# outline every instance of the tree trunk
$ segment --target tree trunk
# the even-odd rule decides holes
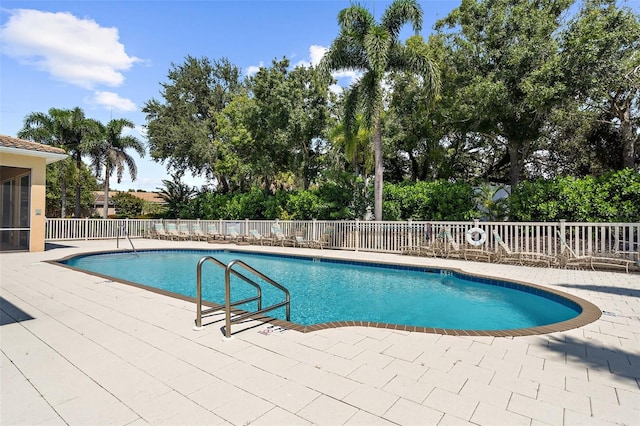
[[[381,135],[381,120],[378,114],[375,121],[374,142],[375,170],[374,183],[374,215],[376,221],[382,221],[383,181],[383,159]]]
[[[108,169],[107,171],[105,167],[105,175],[104,196],[103,218],[106,219],[108,218],[108,213],[109,191],[109,174]]]
[[[513,191],[519,183],[520,177],[521,163],[522,161],[519,154],[518,148],[518,144],[510,142],[508,146],[510,161],[510,180],[511,190]]]
[[[621,123],[622,148],[622,168],[629,168],[633,169],[635,166],[635,139],[633,133],[633,128],[630,113],[630,106],[626,104],[625,108],[619,109],[620,113],[618,117]]]
[[[80,153],[78,153],[76,159],[76,164],[78,176],[77,177],[77,181],[75,195],[75,209],[74,218],[80,218],[81,214],[80,209],[81,211],[81,187],[82,183],[81,180],[81,176],[82,162]]]
[[[67,195],[66,174],[66,170],[61,169],[61,214],[60,212],[61,218],[66,218],[66,213]]]

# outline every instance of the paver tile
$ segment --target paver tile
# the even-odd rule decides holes
[[[374,388],[367,385],[361,385],[345,397],[343,401],[375,415],[380,416],[388,410],[399,398],[398,396],[386,391]]]
[[[446,373],[433,369],[429,369],[423,376],[419,378],[418,382],[421,383],[447,390],[454,393],[458,393],[462,388],[468,379],[466,376],[457,375],[457,374]]]
[[[446,413],[445,414],[442,418],[438,424],[438,426],[474,426],[476,425],[453,415]]]
[[[416,362],[410,362],[403,360],[399,359],[395,359],[385,367],[384,371],[388,373],[392,373],[396,375],[400,375],[416,380],[422,376],[429,368],[420,364]]]
[[[400,398],[382,417],[392,422],[402,425],[437,425],[445,413],[431,408],[402,398]]]
[[[538,383],[530,380],[519,378],[515,378],[507,374],[503,374],[498,370],[489,384],[489,385],[532,398],[536,398],[539,386]]]
[[[402,360],[412,362],[416,360],[424,351],[423,348],[407,345],[398,344],[394,344],[385,350],[383,354]]]
[[[365,350],[352,359],[352,360],[361,364],[366,365],[380,369],[382,369],[390,363],[394,358],[369,350]]]
[[[571,409],[577,412],[582,413],[588,416],[591,415],[591,407],[590,398],[586,396],[563,390],[542,383],[539,388],[537,399],[557,406],[563,408]]]
[[[316,364],[320,369],[342,376],[348,376],[360,367],[360,363],[355,361],[337,356],[332,355],[331,357]]]
[[[320,396],[304,407],[295,414],[312,423],[319,425],[331,425],[344,424],[359,411],[357,408],[343,402],[321,394]]]
[[[636,392],[634,391],[630,391],[623,389],[616,389],[619,404],[623,406],[635,407],[636,408],[640,407],[640,391]]]
[[[250,424],[257,426],[265,426],[284,425],[297,426],[310,425],[312,423],[290,412],[278,407],[274,407],[274,408]]]
[[[565,389],[565,384],[566,378],[564,374],[556,371],[550,370],[540,370],[531,368],[525,366],[521,371],[519,377],[525,380],[529,380],[537,383],[555,387],[558,389]]]
[[[418,382],[407,378],[404,376],[396,376],[381,389],[417,403],[422,403],[435,387],[424,382]]]
[[[396,375],[393,371],[389,371],[368,365],[362,365],[354,371],[349,374],[348,378],[360,383],[369,385],[376,388],[382,388],[393,379]]]
[[[507,390],[494,386],[489,385],[472,380],[468,380],[458,394],[474,400],[485,402],[505,410],[511,396],[511,392]]]
[[[139,418],[139,414],[134,412],[120,401],[101,389],[83,389],[81,395],[63,402],[54,406],[57,413],[69,424],[87,425],[92,424],[127,424]]]
[[[342,342],[338,342],[326,349],[327,353],[335,355],[342,358],[348,359],[352,359],[365,350],[357,346],[352,345]]]
[[[602,385],[598,383],[590,382],[571,377],[566,378],[566,390],[575,394],[589,396],[589,397],[614,404],[618,403],[617,395],[614,387]]]
[[[293,413],[295,413],[316,399],[321,395],[318,391],[313,390],[294,382],[288,381],[285,384],[261,396],[266,400]]]
[[[450,374],[456,375],[469,378],[479,382],[488,384],[491,380],[494,375],[495,375],[495,371],[491,369],[487,369],[473,365],[467,363],[462,361],[453,366],[449,373]]]
[[[480,401],[470,420],[472,423],[480,425],[491,425],[530,426],[531,422],[530,418],[510,411],[498,409],[499,408]]]
[[[582,413],[576,412],[570,409],[565,409],[564,418],[564,425],[569,426],[608,426],[617,424],[601,418],[596,418]]]
[[[371,414],[365,411],[360,410],[345,423],[345,426],[392,426],[397,424],[388,421],[380,417]]]
[[[287,374],[287,378],[293,381],[330,396],[337,399],[341,399],[358,387],[358,382],[312,367],[301,364],[293,367]]]
[[[517,394],[513,394],[510,400],[507,408],[508,410],[521,415],[545,422],[551,425],[561,424],[563,420],[563,408],[551,404],[543,401],[530,398]]]
[[[44,424],[61,425],[66,424],[48,403],[7,358],[0,351],[0,357],[3,363],[0,369],[0,402],[0,418],[3,424],[12,425]]]
[[[636,425],[640,424],[640,407],[635,407],[623,406],[594,398],[591,399],[593,417],[626,425]]]
[[[478,405],[478,400],[469,397],[458,395],[442,389],[436,388],[431,392],[422,404],[447,413],[468,421]]]

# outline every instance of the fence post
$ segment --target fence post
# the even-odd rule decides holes
[[[359,218],[356,218],[355,225],[354,240],[354,248],[356,252],[357,252],[359,248],[360,230],[360,222]]]
[[[89,226],[88,217],[85,218],[84,227],[84,238],[86,242],[88,239],[89,230]]]
[[[247,218],[245,218],[245,224],[244,231],[244,235],[247,236],[249,235],[249,219]]]
[[[566,238],[566,220],[564,219],[560,219],[559,223],[560,231],[560,235],[563,237],[561,238]],[[564,245],[562,245],[561,248],[561,253],[563,253],[565,249]]]
[[[408,229],[407,246],[409,247],[413,247],[413,242],[412,244],[413,236],[413,225],[412,223],[413,221],[410,217],[407,222],[408,222]]]
[[[312,241],[316,241],[318,240],[317,237],[318,233],[317,232],[317,219],[313,218],[315,219],[312,219],[312,232],[311,239]]]

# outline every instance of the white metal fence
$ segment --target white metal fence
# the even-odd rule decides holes
[[[449,230],[454,240],[460,244],[465,244],[468,230],[477,226],[485,232],[486,240],[483,245],[487,250],[496,251],[498,243],[493,236],[494,230],[512,250],[554,255],[562,251],[558,231],[577,255],[612,255],[633,259],[640,255],[640,223],[572,223],[563,221],[557,222],[482,222],[440,221],[328,221],[313,220],[309,221],[278,221],[284,233],[290,235],[301,235],[310,240],[318,240],[330,228],[328,247],[335,249],[398,253],[406,246],[425,245],[434,241],[441,232]],[[216,223],[221,234],[226,234],[227,224],[235,224],[241,234],[248,235],[250,230],[255,229],[265,236],[270,235],[273,220],[158,220],[136,219],[46,219],[45,241],[111,239],[127,234],[132,238],[149,236],[155,222],[187,222],[191,228],[197,222],[205,230],[208,223]]]

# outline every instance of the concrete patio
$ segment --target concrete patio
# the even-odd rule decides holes
[[[535,268],[382,254],[326,250],[313,252],[318,256],[389,261],[450,268],[548,286],[591,301],[605,313],[599,320],[578,329],[545,335],[516,337],[464,337],[406,332],[377,328],[349,327],[302,333],[291,330],[266,333],[268,325],[256,321],[233,328],[234,340],[223,341],[219,322],[194,332],[195,304],[43,262],[81,252],[116,249],[115,240],[62,242],[41,253],[3,253],[0,264],[1,314],[0,338],[1,364],[0,425],[60,424],[77,425],[220,425],[580,425],[640,425],[640,274]],[[136,239],[136,248],[218,248],[214,244]],[[236,249],[272,250],[284,253],[311,250],[302,249],[243,246]]]

